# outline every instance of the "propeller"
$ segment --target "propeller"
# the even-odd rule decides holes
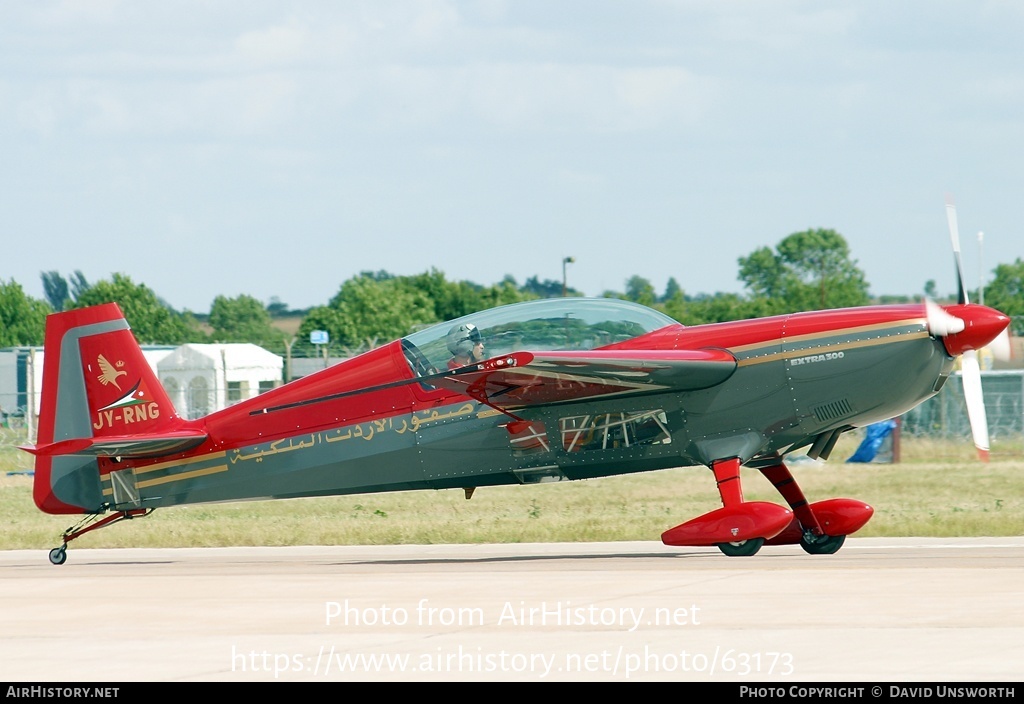
[[[930,299],[925,298],[927,324],[929,331],[936,337],[945,337],[962,332],[967,325],[964,320],[953,315]],[[967,304],[967,296],[962,274],[961,255],[956,212],[951,196],[947,194],[946,199],[946,211],[954,258],[958,288],[958,304]]]
[[[951,314],[936,303],[930,299],[926,298],[925,301],[927,325],[931,334],[937,337],[945,337],[962,332],[965,328],[965,321]]]
[[[961,360],[961,375],[965,400],[973,439],[980,461],[987,462],[989,458],[989,438],[987,418],[984,406],[979,362],[976,350],[968,350],[963,353]]]
[[[977,349],[963,349],[961,356],[961,376],[966,406],[974,444],[980,460],[984,462],[988,462],[990,446],[988,426],[982,391],[980,368]],[[958,305],[967,307],[969,302],[963,274],[956,209],[951,195],[947,194],[945,199],[947,220],[954,255],[958,288]],[[942,313],[928,312],[929,327],[935,335],[940,335],[932,326],[932,317],[935,316],[937,328],[945,325],[952,329],[959,323],[960,328],[948,334],[955,334],[964,330],[966,321],[955,316],[935,304],[931,304]]]
[[[951,195],[947,194],[945,199],[947,220],[955,259],[956,275],[958,287],[958,304],[969,304],[964,281],[956,211],[954,203]]]
[[[994,359],[1005,362],[1013,358],[1009,332],[1009,328],[1006,328],[990,343],[989,348],[993,355]]]

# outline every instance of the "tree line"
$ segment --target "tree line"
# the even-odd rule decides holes
[[[314,356],[318,350],[308,341],[310,331],[328,331],[332,350],[345,356],[402,336],[428,325],[503,304],[563,295],[563,283],[534,277],[519,285],[511,275],[492,285],[450,280],[437,268],[419,274],[401,277],[384,271],[362,272],[341,283],[338,292],[326,304],[297,312],[303,319],[295,337],[274,325],[275,318],[294,313],[276,298],[267,305],[251,296],[215,297],[208,315],[177,311],[147,286],[133,281],[127,274],[115,273],[110,279],[89,283],[79,270],[67,278],[55,271],[41,272],[46,301],[33,299],[13,280],[0,283],[0,347],[43,344],[45,317],[52,312],[117,301],[141,344],[178,344],[193,342],[251,342],[279,354]],[[686,294],[674,277],[659,295],[649,280],[637,275],[627,278],[623,291],[605,291],[600,295],[634,301],[657,309],[687,325],[718,322],[817,309],[920,300],[914,296],[890,296],[872,301],[866,277],[851,256],[846,240],[833,229],[812,229],[787,235],[774,249],[764,246],[739,259],[738,277],[747,293]],[[993,281],[985,287],[985,303],[1014,317],[1014,334],[1024,334],[1024,260],[995,267]],[[935,281],[925,282],[925,294],[935,297]],[[568,287],[565,294],[578,297],[582,293]]]

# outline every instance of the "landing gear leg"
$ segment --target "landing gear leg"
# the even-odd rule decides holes
[[[740,461],[735,459],[712,463],[712,469],[724,507],[737,506],[743,503],[742,489],[740,479]],[[763,537],[757,537],[733,542],[718,543],[717,546],[723,554],[730,557],[751,556],[757,553],[766,541]]]
[[[52,564],[57,565],[65,564],[67,557],[67,546],[70,541],[87,533],[113,524],[121,521],[149,515],[154,509],[136,509],[121,511],[110,515],[98,520],[98,514],[91,514],[87,516],[80,522],[65,531],[62,537],[62,545],[52,549],[49,553],[49,559]]]
[[[741,460],[735,457],[716,461],[711,464],[723,506],[671,528],[662,534],[662,542],[667,545],[717,546],[726,556],[751,556],[794,521],[793,511],[777,504],[757,501],[752,502],[744,501],[741,488],[740,476]]]
[[[765,542],[765,538],[753,538],[747,540],[731,543],[719,543],[717,546],[723,554],[731,557],[738,556],[751,556],[757,553]]]
[[[779,461],[779,463],[771,466],[760,468],[761,473],[771,482],[790,506],[805,533],[810,531],[812,535],[822,535],[823,532],[803,493],[789,469],[783,462]]]
[[[809,554],[833,554],[839,550],[844,544],[846,536],[844,535],[831,536],[825,535],[814,535],[805,533],[800,542],[801,547]]]
[[[793,510],[794,519],[790,526],[773,539],[769,540],[768,544],[799,544],[809,554],[817,555],[834,554],[843,546],[846,536],[860,529],[871,517],[873,509],[864,503],[850,499],[830,499],[809,504],[786,465],[779,459],[777,463],[760,469],[762,473],[777,489]]]

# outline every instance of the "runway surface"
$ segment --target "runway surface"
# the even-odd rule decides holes
[[[728,558],[713,548],[673,548],[651,542],[438,546],[70,550],[66,565],[52,566],[45,551],[0,551],[0,663],[5,679],[23,682],[488,681],[935,682],[1020,682],[1024,671],[1024,537],[957,539],[849,539],[839,554],[808,556],[797,546],[767,547],[754,557]]]

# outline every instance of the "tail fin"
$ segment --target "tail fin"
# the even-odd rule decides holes
[[[89,513],[102,511],[108,505],[100,486],[100,457],[153,457],[180,451],[200,444],[206,437],[177,416],[170,400],[135,339],[119,307],[114,303],[53,314],[47,318],[43,367],[42,392],[37,445],[21,448],[35,455],[34,501],[46,513]]]

